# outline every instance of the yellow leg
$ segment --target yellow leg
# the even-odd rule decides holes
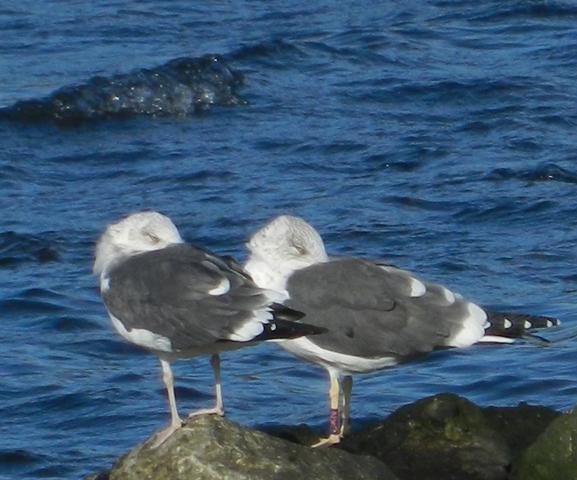
[[[213,369],[215,381],[215,390],[216,402],[214,407],[201,409],[192,412],[188,415],[188,419],[195,416],[210,414],[215,415],[224,416],[224,407],[223,402],[221,381],[220,366],[220,359],[218,354],[212,354],[210,362]]]
[[[347,434],[350,428],[350,422],[351,398],[353,383],[353,379],[351,375],[346,375],[343,379],[342,385],[343,393],[343,400],[342,413],[340,433],[341,438],[346,434]]]
[[[317,443],[313,445],[313,448],[330,446],[339,443],[341,438],[340,425],[340,396],[341,392],[340,383],[340,377],[338,373],[329,370],[330,379],[329,398],[330,402],[329,423],[329,437],[322,439]]]

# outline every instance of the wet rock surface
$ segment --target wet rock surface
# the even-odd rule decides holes
[[[514,470],[513,479],[518,480],[577,480],[577,408],[571,412],[560,416],[553,421],[524,452],[520,461]]]
[[[521,404],[515,407],[489,407],[483,408],[483,412],[489,421],[489,425],[504,438],[511,452],[512,463],[515,464],[523,453],[538,437],[549,425],[553,420],[562,414],[548,408],[541,406],[533,406],[525,404]]]
[[[462,398],[452,395],[439,395],[434,397],[424,399],[401,408],[385,420],[345,439],[341,447],[352,453],[364,452],[381,460],[389,466],[400,478],[425,480],[450,479],[489,480],[507,480],[509,466],[511,461],[511,451],[504,438],[493,429],[481,408]]]
[[[301,478],[336,480],[341,479],[368,480],[372,479],[395,480],[396,478],[385,465],[375,458],[350,454],[336,449],[315,450],[271,436],[262,432],[246,428],[220,417],[205,416],[193,419],[156,449],[149,448],[146,443],[137,447],[119,460],[106,477],[111,480],[181,479],[218,480],[255,480],[264,479],[294,480]]]
[[[328,448],[313,449],[309,447],[319,439],[318,434],[304,425],[267,428],[265,432],[242,426],[223,418],[211,416],[199,417],[191,420],[158,448],[152,450],[145,441],[117,461],[110,471],[91,476],[89,480],[178,479],[255,479],[299,479],[466,480],[577,480],[577,412],[564,415],[547,408],[522,404],[516,407],[480,407],[463,398],[450,394],[439,394],[402,407],[384,420],[347,436],[340,445]]]

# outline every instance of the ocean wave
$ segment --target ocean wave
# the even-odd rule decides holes
[[[41,237],[8,231],[0,233],[0,268],[31,262],[38,263],[43,263],[57,261],[59,260],[59,254],[52,241],[48,240],[43,236]]]
[[[514,2],[499,2],[499,5],[491,4],[491,9],[487,8],[477,14],[470,17],[471,21],[482,21],[494,23],[495,22],[508,20],[511,18],[518,18],[538,20],[560,19],[574,19],[577,15],[577,8],[573,5],[569,3],[552,1],[544,2],[527,2],[519,0]]]
[[[453,207],[455,203],[453,199],[444,201],[433,201],[422,198],[409,196],[385,195],[381,199],[385,204],[392,205],[398,205],[402,207],[414,208],[419,210],[432,211],[439,211],[443,212],[447,211]]]
[[[485,179],[492,181],[519,180],[531,182],[557,182],[574,184],[577,183],[577,173],[573,172],[553,163],[545,163],[530,168],[518,169],[507,168],[503,167],[494,169]]]
[[[47,463],[51,459],[47,456],[31,450],[33,449],[13,448],[5,448],[0,451],[0,475],[5,475],[9,476],[14,474],[23,475],[25,472],[30,473],[28,470],[32,468],[40,466]],[[3,477],[7,479],[11,477]],[[17,478],[16,476],[11,478]]]
[[[511,199],[503,199],[491,204],[475,205],[470,205],[455,213],[453,216],[463,222],[488,222],[493,223],[505,220],[511,224],[516,223],[528,223],[529,219],[539,215],[550,215],[558,209],[558,205],[555,201],[545,200],[537,201],[527,204],[512,201]]]
[[[301,48],[296,44],[280,39],[273,39],[275,40],[266,41],[254,44],[244,45],[231,54],[231,58],[238,61],[242,60],[247,61],[260,59],[261,60],[266,59],[271,62],[284,64],[283,58],[293,56],[297,58],[303,58],[305,55]]]
[[[51,121],[70,123],[109,118],[120,118],[140,115],[149,116],[184,116],[205,111],[213,105],[239,105],[247,103],[236,93],[244,82],[241,74],[231,69],[222,57],[214,55],[206,55],[198,58],[190,57],[177,58],[161,66],[150,69],[140,69],[127,74],[120,74],[108,77],[97,76],[80,85],[66,86],[56,91],[45,98],[20,101],[11,106],[0,109],[0,118],[26,122]]]

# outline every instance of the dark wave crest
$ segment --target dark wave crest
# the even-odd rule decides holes
[[[38,263],[45,263],[59,260],[59,254],[52,241],[48,240],[44,237],[38,237],[9,231],[0,233],[0,268],[31,262]]]
[[[487,176],[487,180],[495,181],[510,180],[520,180],[530,182],[557,182],[577,184],[577,173],[564,168],[554,163],[546,163],[535,166],[517,170],[510,168],[499,168],[495,169]]]
[[[161,66],[151,69],[140,69],[127,74],[120,74],[109,77],[95,76],[83,84],[63,87],[45,98],[20,101],[11,106],[0,110],[0,118],[21,121],[53,121],[67,123],[100,119],[130,117],[138,115],[155,116],[183,116],[204,111],[215,105],[237,105],[246,103],[237,93],[243,82],[242,75],[231,69],[222,57],[211,55],[207,55],[197,58],[185,57],[172,60]]]
[[[519,0],[512,2],[502,2],[498,5],[492,4],[487,7],[479,4],[483,11],[478,13],[478,15],[471,15],[471,20],[491,22],[504,21],[512,18],[537,20],[564,19],[575,19],[577,16],[577,8],[569,2],[559,2],[555,1],[539,2],[528,2]]]
[[[279,39],[267,41],[256,44],[244,45],[229,55],[234,61],[255,61],[264,64],[269,67],[273,67],[287,69],[291,68],[297,60],[302,60],[306,55],[302,48],[293,43]]]

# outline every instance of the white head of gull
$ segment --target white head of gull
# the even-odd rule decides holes
[[[489,312],[440,285],[424,282],[408,272],[393,266],[351,257],[331,258],[327,257],[322,239],[315,229],[301,218],[284,215],[274,219],[254,234],[247,244],[249,255],[245,268],[259,286],[284,291],[287,300],[284,304],[307,314],[307,323],[328,329],[326,333],[281,342],[280,346],[299,357],[324,367],[330,376],[329,398],[330,402],[329,435],[315,446],[324,446],[338,443],[348,428],[353,374],[383,369],[426,354],[438,349],[461,348],[485,341],[508,343],[533,327],[547,327],[559,323],[555,318]]]
[[[158,212],[147,211],[130,215],[108,226],[96,246],[94,273],[99,275],[101,294],[113,325],[119,334],[127,340],[156,354],[160,360],[169,401],[171,419],[168,426],[156,434],[152,441],[153,446],[158,446],[183,424],[177,412],[170,362],[176,359],[209,354],[215,378],[216,403],[214,407],[193,412],[189,416],[204,414],[224,414],[220,377],[220,352],[252,345],[260,341],[293,338],[317,333],[322,330],[296,321],[304,315],[274,302],[280,295],[258,287],[234,260],[217,256],[207,251],[184,242],[172,221]]]
[[[301,218],[285,215],[278,217],[263,227],[252,236],[247,244],[247,248],[250,252],[250,258],[246,265],[252,277],[258,285],[269,285],[268,287],[280,292],[286,292],[286,280],[293,272],[314,264],[328,261],[323,241],[319,234],[314,228]]]
[[[132,214],[115,223],[109,225],[97,243],[93,270],[95,274],[106,275],[106,271],[119,262],[135,254],[162,249],[174,244],[181,244],[183,241],[174,223],[167,217],[157,212],[151,211],[147,211]]]

